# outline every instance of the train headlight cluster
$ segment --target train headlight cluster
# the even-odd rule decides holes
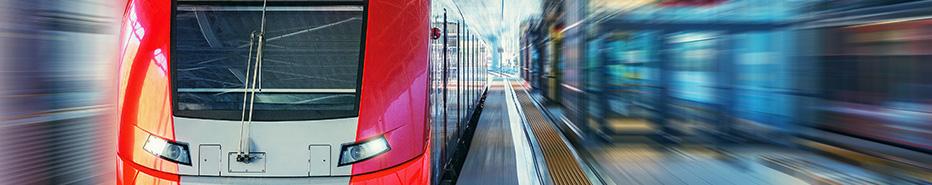
[[[181,164],[191,165],[190,155],[189,153],[188,146],[184,144],[172,142],[155,136],[149,136],[144,146],[144,150],[161,158],[167,160]]]
[[[382,135],[378,137],[370,140],[352,144],[342,146],[341,153],[339,162],[339,166],[342,166],[351,164],[371,158],[384,153],[391,149],[388,143]]]

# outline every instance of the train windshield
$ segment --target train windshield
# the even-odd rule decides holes
[[[314,120],[353,117],[358,116],[358,85],[360,81],[364,7],[361,3],[342,4],[330,2],[323,4],[270,1],[264,7],[261,1],[177,1],[172,20],[172,48],[171,61],[175,116],[240,121],[244,116],[244,109],[253,111],[252,121]],[[264,42],[259,42],[259,35],[263,35]],[[262,20],[263,10],[266,16],[264,24]],[[260,50],[261,62],[256,61]]]

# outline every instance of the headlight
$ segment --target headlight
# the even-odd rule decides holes
[[[167,160],[181,164],[191,165],[190,157],[188,148],[187,144],[176,143],[154,136],[149,136],[144,146],[144,150],[161,158]]]
[[[365,160],[376,156],[386,152],[390,150],[388,143],[382,135],[378,137],[370,140],[352,144],[342,146],[340,158],[338,166],[342,166],[347,165]]]

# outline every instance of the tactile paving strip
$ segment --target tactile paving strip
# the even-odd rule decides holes
[[[568,147],[562,139],[559,132],[549,120],[545,118],[526,93],[516,92],[516,95],[524,112],[527,121],[535,137],[541,148],[545,162],[546,162],[549,175],[555,185],[582,185],[591,183],[579,165],[580,164],[573,155]],[[515,84],[513,87],[518,90],[524,87]]]

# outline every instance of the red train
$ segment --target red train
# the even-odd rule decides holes
[[[329,0],[129,0],[123,17],[117,112],[119,118],[117,184],[421,184],[436,183],[438,177],[451,162],[455,144],[461,141],[469,120],[481,104],[481,99],[487,88],[488,46],[479,35],[470,31],[458,10],[448,1],[410,0],[341,1]]]

